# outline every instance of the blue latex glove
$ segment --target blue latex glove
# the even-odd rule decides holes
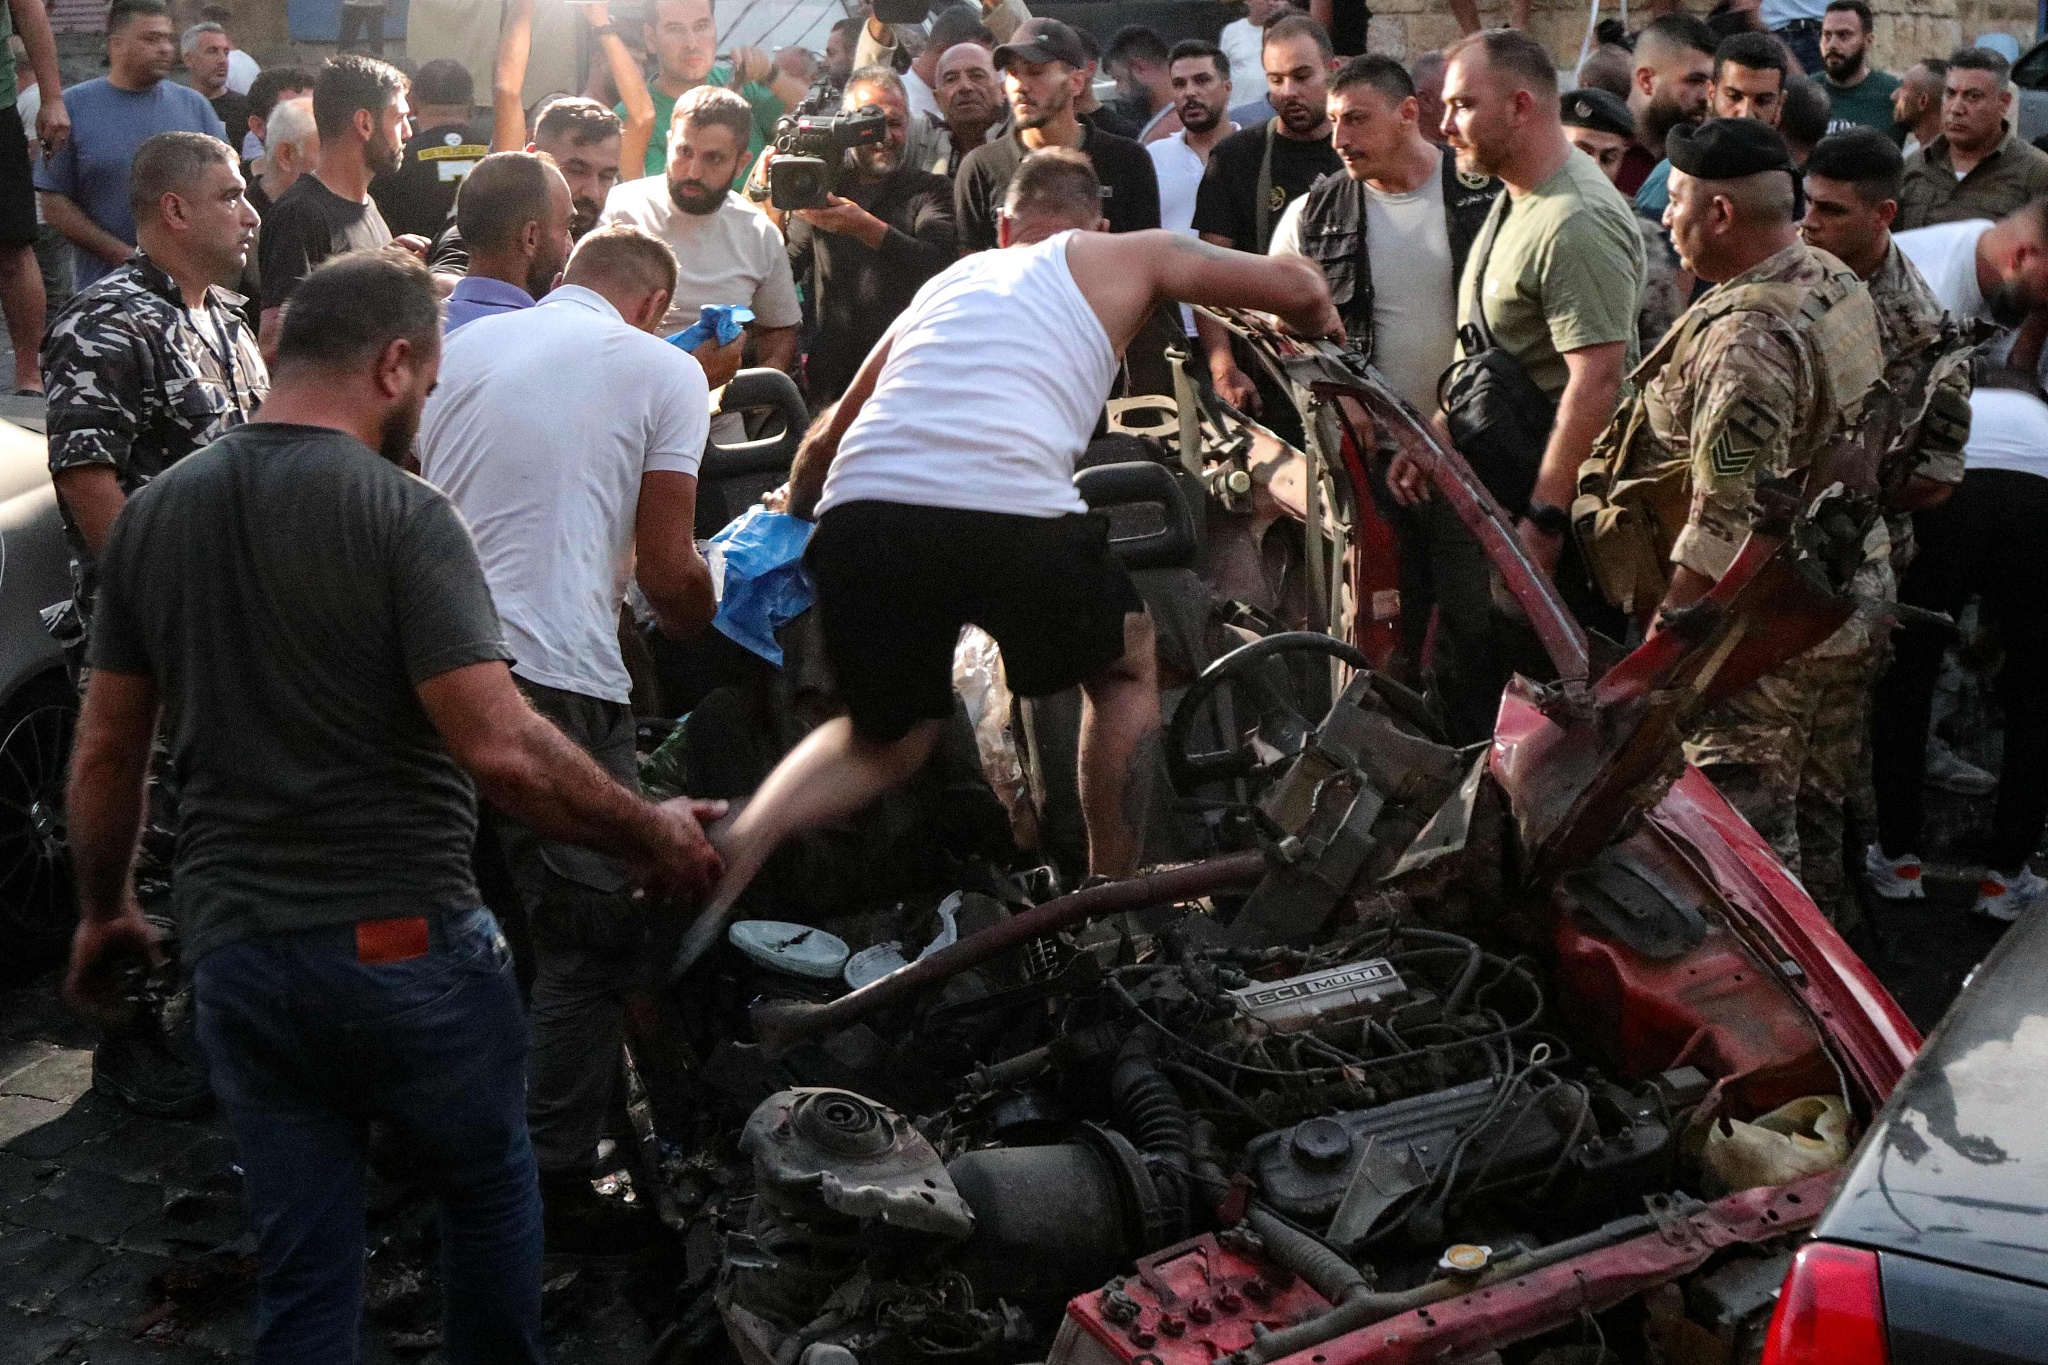
[[[753,320],[754,314],[750,307],[743,305],[705,305],[700,308],[698,321],[682,331],[665,339],[687,352],[692,352],[715,337],[719,346],[729,345],[741,336],[744,324]]]

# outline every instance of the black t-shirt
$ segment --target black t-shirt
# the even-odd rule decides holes
[[[188,961],[239,939],[374,919],[468,910],[479,903],[470,860],[476,821],[474,787],[446,750],[414,691],[417,684],[466,665],[510,658],[470,534],[447,497],[348,436],[326,428],[260,422],[239,428],[152,481],[126,504],[100,562],[101,587],[90,652],[94,668],[153,677],[165,704],[163,726],[181,805],[175,888]]]
[[[467,277],[470,256],[457,226],[451,221],[433,241],[427,256],[427,265],[431,272],[459,277]]]
[[[846,235],[819,231],[794,214],[787,221],[787,248],[792,270],[815,310],[816,331],[806,365],[810,401],[816,407],[839,398],[872,348],[925,282],[959,258],[952,183],[942,176],[905,168],[875,186],[845,180],[837,191],[889,225],[879,249]]]
[[[419,131],[405,145],[399,170],[377,177],[369,189],[393,235],[415,234],[433,239],[448,223],[463,178],[489,151],[490,136],[466,125],[443,125]]]
[[[225,126],[226,140],[239,156],[243,142],[250,130],[248,121],[253,110],[246,96],[226,89],[220,96],[211,98],[208,102]]]
[[[1216,144],[1198,189],[1192,225],[1197,233],[1222,235],[1236,248],[1248,251],[1264,250],[1257,233],[1257,190],[1261,163],[1265,155],[1267,125],[1244,128]],[[1344,169],[1327,136],[1304,142],[1275,133],[1272,140],[1271,193],[1266,231],[1271,234],[1287,204],[1304,194],[1322,175]]]
[[[258,245],[262,308],[281,307],[304,278],[329,257],[356,250],[376,249],[390,244],[392,235],[373,200],[359,204],[345,199],[328,189],[314,173],[302,174],[274,204],[262,225]]]
[[[1112,231],[1127,232],[1160,227],[1160,210],[1156,175],[1150,155],[1136,142],[1107,133],[1083,121],[1081,151],[1090,158],[1102,187],[1104,215]],[[971,252],[997,247],[997,224],[1006,187],[1027,153],[1014,128],[1004,136],[971,151],[961,162],[953,190],[962,249]]]

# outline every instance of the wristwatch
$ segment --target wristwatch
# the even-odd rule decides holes
[[[1548,536],[1561,537],[1571,529],[1571,515],[1566,509],[1553,504],[1532,502],[1525,509],[1524,517],[1539,531]]]

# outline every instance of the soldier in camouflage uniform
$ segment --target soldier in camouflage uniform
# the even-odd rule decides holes
[[[269,390],[267,372],[236,296],[223,286],[240,277],[259,220],[245,198],[238,160],[226,144],[203,134],[173,131],[148,139],[137,152],[131,171],[131,195],[141,251],[73,298],[48,331],[42,351],[49,461],[70,548],[74,596],[42,613],[83,689],[85,645],[95,585],[95,561],[126,498],[172,464],[247,420]],[[161,973],[151,983],[151,1004],[128,1024],[107,1030],[94,1053],[93,1088],[142,1113],[189,1118],[210,1104],[206,1078],[191,1049],[188,1007],[178,977]],[[154,780],[137,890],[165,885],[175,821],[169,794]]]
[[[1728,568],[1752,527],[1760,481],[1803,477],[1817,457],[1853,442],[1880,371],[1877,322],[1866,287],[1839,261],[1800,242],[1793,214],[1796,175],[1779,134],[1752,120],[1726,119],[1674,130],[1669,141],[1672,199],[1664,219],[1686,270],[1718,285],[1690,308],[1633,376],[1634,389],[1583,469],[1574,520],[1600,584],[1615,603],[1638,613],[1683,606],[1704,595]],[[1699,719],[1685,750],[1796,873],[1801,869],[1797,796],[1820,711],[1832,665],[1805,657],[1789,661]],[[1869,573],[1889,577],[1884,526],[1874,516],[1864,545]],[[1848,492],[1874,494],[1874,469],[1863,487]]]
[[[238,164],[224,144],[197,133],[164,133],[139,148],[131,175],[141,251],[74,297],[49,327],[42,350],[49,463],[70,548],[74,596],[42,613],[83,687],[82,665],[94,586],[94,560],[127,497],[178,460],[248,419],[269,389],[266,368],[240,310],[243,300],[224,286],[239,279],[258,220],[244,198]]]
[[[1845,817],[1853,806],[1865,828],[1875,829],[1875,803],[1869,799],[1869,718],[1871,690],[1889,660],[1889,608],[1896,596],[1896,577],[1913,555],[1912,512],[1944,502],[1963,477],[1962,447],[1969,428],[1969,347],[1913,264],[1890,238],[1904,163],[1894,143],[1880,132],[1859,128],[1832,135],[1818,144],[1806,170],[1807,212],[1800,229],[1808,244],[1832,253],[1867,283],[1883,348],[1884,401],[1872,405],[1871,421],[1884,424],[1874,440],[1883,454],[1878,473],[1889,542],[1889,564],[1868,566],[1858,582],[1863,596],[1857,616],[1808,656],[1821,690],[1797,800],[1802,879],[1818,904],[1840,926],[1856,920],[1856,898],[1844,870]]]

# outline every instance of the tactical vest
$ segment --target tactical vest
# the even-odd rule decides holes
[[[1839,268],[1818,286],[1762,281],[1714,290],[1685,313],[1630,376],[1631,390],[1581,468],[1571,519],[1596,583],[1611,602],[1629,612],[1644,611],[1663,599],[1670,585],[1672,548],[1688,521],[1692,498],[1692,458],[1667,448],[1652,431],[1649,381],[1668,370],[1687,377],[1697,369],[1699,347],[1711,323],[1744,310],[1768,314],[1787,326],[1817,382],[1817,410],[1829,416],[1824,434],[1794,431],[1793,448],[1811,450],[1805,486],[1809,497],[1838,481],[1851,495],[1864,495],[1873,517],[1885,436],[1895,429],[1885,401],[1876,317],[1866,292],[1851,271]]]
[[[1367,189],[1342,171],[1323,176],[1308,192],[1299,223],[1302,253],[1321,267],[1346,329],[1347,339],[1369,361],[1373,359],[1374,333],[1373,318],[1374,288],[1367,242]],[[1470,251],[1502,186],[1496,179],[1465,175],[1456,169],[1454,153],[1445,148],[1440,178],[1453,265],[1452,283],[1454,295]]]

